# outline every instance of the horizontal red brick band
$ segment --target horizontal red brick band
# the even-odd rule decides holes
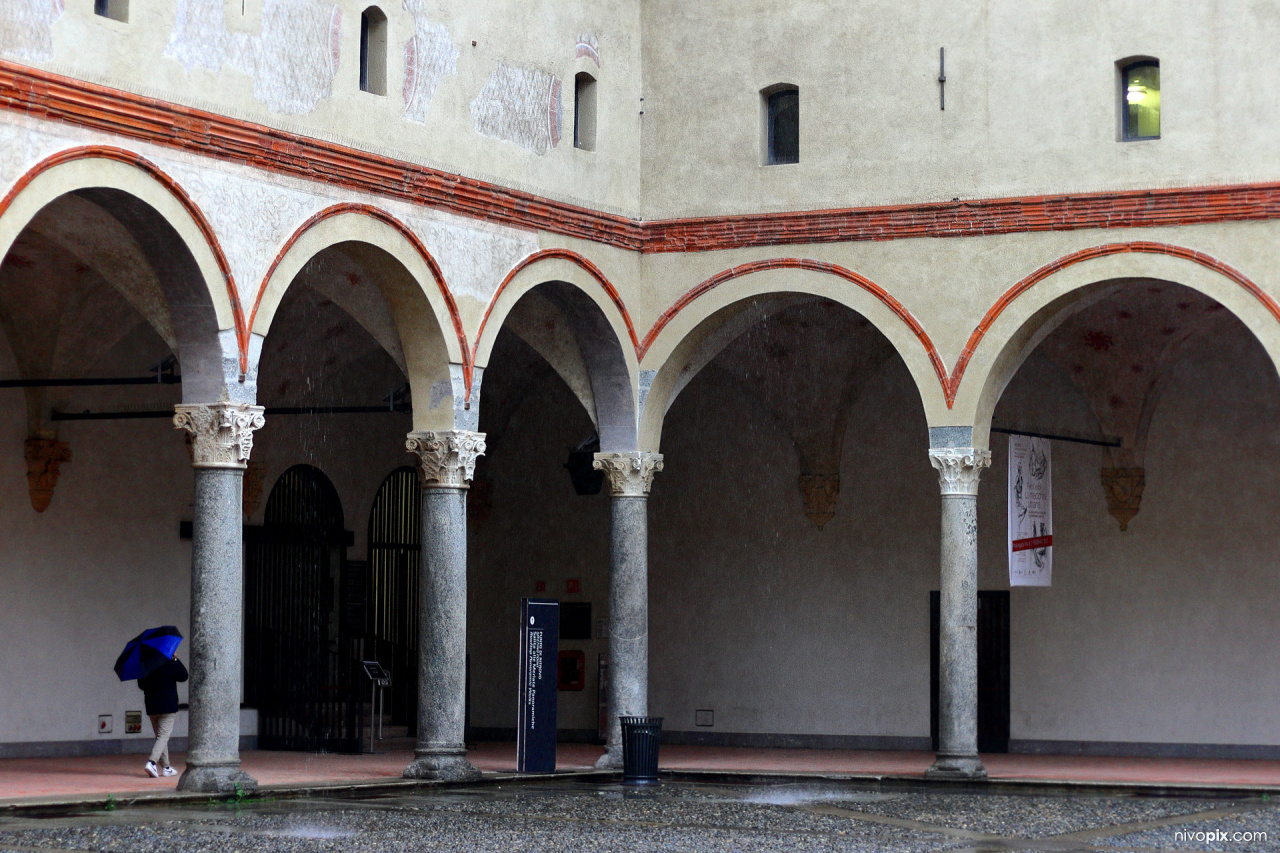
[[[545,231],[646,253],[708,251],[760,246],[890,240],[916,237],[951,237],[1093,228],[1141,227],[1280,218],[1280,183],[1087,193],[651,221],[646,222],[609,214],[349,147],[0,60],[0,107],[280,173],[444,209],[457,214],[521,228]]]
[[[368,152],[19,65],[0,60],[0,107],[55,121],[59,121],[292,176],[446,209],[453,213],[517,227],[549,231],[633,250],[641,249],[642,227],[636,220],[600,212]]]
[[[1280,182],[1229,186],[1104,192],[833,210],[790,212],[645,222],[644,252],[690,252],[773,245],[892,240],[917,237],[939,238],[1095,228],[1143,227],[1280,218]]]

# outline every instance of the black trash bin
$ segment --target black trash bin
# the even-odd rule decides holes
[[[662,717],[643,717],[619,716],[623,751],[623,784],[642,786],[659,784],[658,769],[659,745]]]

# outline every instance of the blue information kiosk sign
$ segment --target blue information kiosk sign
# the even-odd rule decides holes
[[[521,600],[520,662],[517,740],[517,772],[544,773],[555,771],[556,763],[556,723],[559,602],[553,599],[526,598]]]

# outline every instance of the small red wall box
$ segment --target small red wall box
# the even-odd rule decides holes
[[[585,655],[584,651],[563,650],[558,653],[558,690],[563,691],[583,691],[585,686]]]
[[[535,582],[535,592],[546,592],[546,582],[540,580]]]
[[[568,579],[566,584],[567,588],[567,594],[579,594],[581,590],[580,581],[579,579]]]

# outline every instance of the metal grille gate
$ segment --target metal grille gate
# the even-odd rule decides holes
[[[363,719],[363,697],[357,677],[359,642],[341,628],[346,536],[340,499],[327,477],[316,468],[300,464],[285,471],[271,491],[262,528],[247,528],[245,570],[246,698],[259,712],[259,746],[264,749],[359,752]]]
[[[421,488],[414,468],[404,467],[391,473],[379,489],[370,514],[368,540],[367,651],[391,671],[393,679],[388,705],[392,725],[406,725],[410,735],[416,735],[417,707],[417,685],[418,609],[421,527]]]

